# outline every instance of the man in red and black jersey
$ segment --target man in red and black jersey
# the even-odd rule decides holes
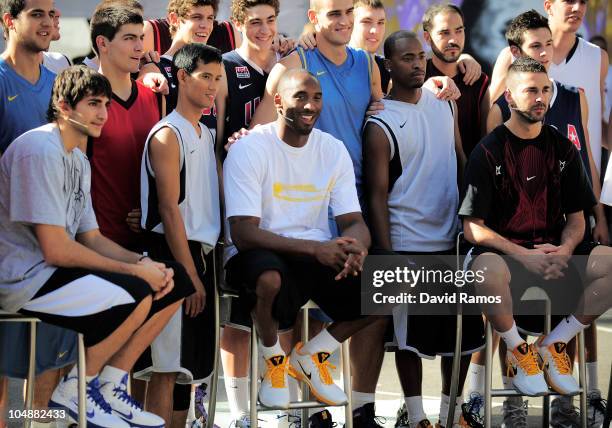
[[[424,40],[430,45],[433,55],[427,62],[426,78],[437,76],[447,76],[453,79],[462,94],[456,101],[458,109],[459,128],[465,154],[467,157],[484,134],[486,119],[489,109],[489,99],[488,94],[489,78],[483,71],[474,82],[463,70],[466,65],[458,61],[462,55],[465,42],[465,30],[463,13],[457,6],[445,4],[431,6],[425,13],[423,19]]]
[[[498,304],[482,304],[483,312],[506,344],[508,365],[514,373],[512,380],[514,388],[525,395],[540,395],[548,390],[548,385],[562,395],[574,395],[579,388],[572,375],[566,351],[567,343],[611,306],[609,288],[612,248],[583,242],[585,223],[583,212],[594,207],[596,201],[579,154],[572,142],[553,128],[542,123],[549,105],[552,85],[543,65],[530,58],[518,58],[508,70],[506,99],[512,110],[510,119],[482,140],[471,154],[466,171],[466,192],[459,214],[463,217],[465,236],[474,245],[468,256],[471,269],[483,273],[484,281],[474,288],[481,297],[499,297]],[[544,289],[552,300],[552,313],[565,316],[551,332],[529,347],[519,334],[514,314],[520,313],[524,307],[520,300],[525,290],[534,285]],[[538,355],[545,362],[546,382],[537,359]],[[586,275],[588,284],[581,285],[580,272]],[[573,255],[583,255],[583,259],[569,259]]]

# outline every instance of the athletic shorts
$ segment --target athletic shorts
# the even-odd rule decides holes
[[[453,356],[456,342],[456,325],[457,317],[453,315],[419,315],[410,313],[410,305],[399,305],[394,308],[392,318],[394,323],[389,323],[386,336],[386,346],[388,351],[412,351],[422,358],[433,359],[437,356]],[[462,315],[462,355],[469,355],[480,350],[485,347],[484,325],[481,315]],[[435,252],[395,252],[400,255],[426,255],[431,256],[432,263],[438,268],[445,270],[455,270],[441,259],[436,262],[436,255],[446,256],[455,254],[455,249],[445,251]]]
[[[510,290],[513,303],[514,317],[518,330],[527,335],[536,336],[543,335],[545,328],[545,302],[539,300],[525,301],[521,302],[521,298],[527,289],[534,286],[541,288],[551,299],[552,314],[551,319],[551,328],[558,324],[564,317],[575,312],[577,304],[582,296],[586,285],[583,281],[587,257],[571,259],[563,278],[552,280],[545,280],[539,276],[529,271],[519,262],[509,257],[503,257],[511,272]],[[500,251],[484,246],[472,246],[466,257],[466,266],[470,269],[476,257],[484,253],[492,253],[504,256]],[[575,248],[574,255],[581,256],[588,256],[599,243],[583,242]],[[554,298],[560,294],[550,291],[563,289],[563,298]]]
[[[142,300],[154,292],[143,279],[130,275],[87,270],[78,268],[58,268],[50,278],[35,295],[19,312],[23,314],[36,317],[45,322],[84,334],[85,347],[94,346],[110,336],[129,316]],[[173,268],[175,285],[171,292],[159,300],[153,302],[148,318],[170,305],[192,293],[193,286],[183,267],[178,263],[166,262],[167,266]]]
[[[230,285],[240,291],[240,297],[232,308],[231,321],[228,325],[251,328],[251,312],[256,302],[255,288],[257,280],[265,271],[275,271],[281,274],[281,287],[273,304],[272,315],[279,323],[279,330],[285,330],[293,327],[300,308],[311,299],[334,321],[348,321],[362,318],[360,303],[360,276],[350,276],[338,281],[334,279],[337,273],[334,269],[325,266],[313,260],[306,260],[278,254],[265,249],[255,249],[236,254],[226,263],[226,279]]]
[[[204,256],[201,243],[193,241],[189,241],[190,252],[200,279],[205,286],[206,298],[204,310],[194,318],[187,316],[184,311],[185,305],[175,314],[153,342],[150,347],[140,358],[134,369],[134,377],[139,379],[148,381],[154,372],[163,373],[178,373],[176,382],[180,384],[201,383],[212,371],[215,352],[214,346],[215,340],[214,287],[214,271],[213,250]],[[172,254],[164,237],[160,235],[154,239],[148,253],[155,258],[172,259]]]

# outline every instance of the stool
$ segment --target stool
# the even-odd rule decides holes
[[[487,321],[486,323],[485,372],[485,412],[484,416],[485,424],[485,428],[491,428],[492,411],[491,407],[492,403],[492,397],[502,397],[519,396],[524,395],[513,389],[492,389],[492,349],[491,345],[492,337],[492,325]],[[577,337],[577,346],[579,353],[579,384],[581,426],[587,427],[586,380],[585,349],[584,333],[581,331]],[[549,424],[549,404],[551,395],[562,395],[550,390],[543,397],[543,418],[542,427],[548,428]],[[551,317],[550,300],[546,297],[545,326],[545,334],[549,334],[551,327]]]
[[[0,322],[10,322],[29,323],[30,327],[29,356],[28,370],[26,384],[25,411],[32,409],[34,381],[35,375],[36,349],[36,325],[40,320],[34,317],[29,316],[17,313],[12,313],[0,310]],[[86,417],[86,393],[85,370],[85,351],[83,335],[79,333],[78,336],[78,415],[78,423],[81,428],[87,426]],[[26,428],[31,427],[31,418],[26,418],[25,423]]]
[[[335,406],[330,406],[318,401],[308,400],[309,396],[309,389],[307,385],[302,384],[302,401],[291,402],[288,409],[302,409],[302,426],[306,426],[308,419],[308,409],[320,407],[345,407],[345,428],[352,428],[351,381],[350,377],[349,340],[342,342],[341,349],[341,359],[344,385],[344,389],[348,399],[345,403]],[[258,420],[258,410],[284,410],[286,409],[272,408],[257,405],[258,399],[258,349],[256,328],[251,328],[251,352],[250,375],[250,418],[252,422]],[[313,302],[309,300],[302,308],[302,340],[305,344],[308,340],[308,310],[319,307]]]

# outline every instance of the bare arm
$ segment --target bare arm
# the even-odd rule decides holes
[[[509,255],[520,254],[524,254],[525,248],[513,243],[488,227],[485,224],[483,219],[472,217],[465,217],[463,220],[465,238],[470,242],[477,245],[489,247],[497,250]]]
[[[227,77],[225,71],[225,67],[222,67],[222,77],[216,97],[215,102],[217,113],[216,124],[217,122],[216,135],[216,141],[215,148],[217,157],[221,160],[224,147],[227,142],[224,138],[226,120],[228,97],[228,88]]]
[[[164,236],[175,260],[183,265],[194,285],[196,293],[188,298],[186,305],[186,313],[191,316],[195,316],[203,310],[205,293],[188,246],[188,240],[183,219],[178,206],[178,202],[180,195],[180,156],[179,143],[173,131],[168,128],[162,128],[151,138],[148,149],[151,167],[155,176],[155,180],[159,201],[158,207],[164,230]]]
[[[501,110],[498,105],[494,103],[491,107],[488,114],[486,122],[486,134],[490,133],[497,127],[503,123],[503,120]]]
[[[502,50],[498,56],[492,73],[491,82],[489,89],[489,103],[494,103],[505,90],[505,81],[508,69],[512,62],[512,55],[509,47],[507,47]]]
[[[581,89],[579,92],[580,96],[581,119],[585,138],[585,144],[589,161],[589,168],[591,172],[592,186],[594,194],[598,202],[593,210],[596,221],[596,225],[593,234],[594,241],[600,242],[606,245],[609,243],[608,228],[603,204],[599,202],[601,197],[601,187],[600,176],[595,164],[590,145],[590,136],[588,130],[588,104],[584,93]]]
[[[488,135],[487,126],[487,122],[489,114],[491,107],[491,103],[489,93],[488,89],[484,95],[480,105],[480,113],[481,133],[481,137]]]
[[[562,233],[561,240],[561,245],[567,247],[569,250],[569,254],[572,254],[577,245],[581,242],[584,236],[585,224],[584,213],[582,210],[574,213],[568,214],[565,216],[567,221]]]
[[[601,49],[601,53],[600,76],[600,91],[601,107],[601,111],[605,111],[605,99],[606,95],[605,91],[606,81],[609,65],[609,55],[605,50]]]
[[[249,126],[251,128],[258,124],[264,124],[276,120],[277,114],[274,104],[274,96],[276,93],[277,87],[281,77],[286,70],[294,68],[302,68],[300,59],[296,51],[277,63],[272,69],[268,77],[266,84],[266,88],[263,99],[257,108]]]
[[[145,280],[156,292],[164,288],[169,280],[164,273],[158,266],[148,263],[138,262],[140,255],[123,250],[119,250],[117,245],[111,242],[97,231],[91,231],[77,235],[77,241],[70,239],[64,228],[58,226],[38,224],[34,226],[35,233],[46,263],[53,266],[69,268],[80,268],[90,270],[124,274],[137,276]],[[106,255],[98,253],[97,249],[102,250]]]
[[[457,159],[457,165],[458,181],[459,188],[462,188],[462,184],[464,175],[465,167],[467,163],[467,158],[464,151],[458,123],[458,108],[455,102],[456,101],[452,101],[454,109],[453,111],[454,129],[455,148]]]
[[[365,129],[363,145],[364,151],[364,160],[363,169],[366,199],[368,208],[368,219],[372,235],[373,247],[386,250],[392,250],[390,235],[389,210],[388,205],[390,146],[387,136],[379,126],[368,122]]]
[[[377,65],[374,56],[371,54],[367,54],[370,55],[370,63],[372,64],[371,81],[371,101],[376,101],[381,100],[384,96],[381,79],[380,70]]]

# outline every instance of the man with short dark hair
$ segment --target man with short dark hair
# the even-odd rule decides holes
[[[184,426],[190,402],[190,384],[201,384],[211,374],[215,352],[214,291],[214,267],[213,252],[220,234],[219,185],[213,133],[200,121],[202,110],[212,106],[221,77],[221,54],[217,49],[193,42],[184,46],[176,52],[173,59],[177,72],[178,96],[176,109],[153,127],[145,144],[141,169],[141,185],[142,227],[150,232],[149,255],[159,259],[176,260],[184,266],[196,290],[185,302],[184,309],[178,312],[151,346],[152,364],[136,375],[157,377],[156,388],[148,391],[148,398],[153,404],[147,408],[163,417],[167,426]]]
[[[48,116],[52,122],[25,133],[13,142],[0,161],[0,294],[3,309],[22,313],[83,334],[86,348],[87,404],[87,424],[109,428],[135,426],[160,428],[164,424],[158,417],[143,411],[127,392],[128,373],[137,358],[164,326],[193,288],[182,267],[178,263],[165,265],[124,249],[102,235],[98,229],[90,195],[90,172],[88,160],[80,150],[90,137],[98,137],[106,121],[111,92],[108,79],[84,66],[67,69],[59,75],[55,83]],[[72,422],[77,421],[77,374],[75,366],[61,381],[53,393],[49,407],[65,408]]]
[[[425,13],[422,22],[425,41],[431,48],[433,54],[427,63],[426,77],[439,76],[443,75],[451,77],[461,92],[461,96],[457,100],[459,127],[465,155],[469,156],[470,152],[484,134],[486,119],[489,108],[489,100],[487,90],[489,83],[489,78],[485,73],[481,72],[475,81],[466,83],[466,79],[458,60],[463,52],[465,41],[465,23],[463,13],[459,7],[451,4],[432,5]]]
[[[596,202],[580,157],[573,144],[553,128],[542,123],[550,102],[552,84],[543,65],[532,59],[523,57],[518,59],[510,66],[506,80],[506,101],[513,106],[510,119],[482,140],[472,153],[466,171],[466,192],[459,213],[463,218],[465,237],[473,246],[469,253],[469,269],[483,273],[485,280],[474,289],[482,296],[499,296],[500,303],[482,305],[483,312],[507,345],[507,361],[514,374],[512,382],[515,389],[525,395],[535,396],[547,392],[549,387],[563,395],[574,395],[579,387],[571,372],[572,364],[566,353],[567,343],[611,306],[609,288],[612,248],[583,242],[585,226],[584,211],[592,208]],[[535,285],[545,290],[552,300],[552,313],[566,316],[548,335],[529,346],[519,334],[513,314],[525,313],[520,299],[527,287]],[[538,360],[544,361],[545,378]],[[571,259],[572,254],[584,257]]]

